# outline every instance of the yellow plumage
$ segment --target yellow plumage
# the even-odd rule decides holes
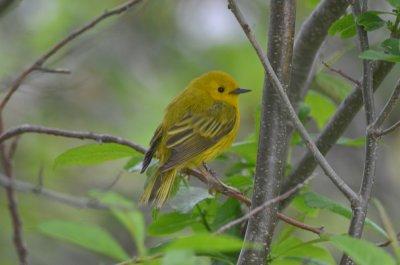
[[[232,144],[238,130],[240,117],[238,107],[238,94],[250,91],[239,87],[235,80],[229,75],[220,71],[211,71],[193,80],[182,93],[171,102],[166,109],[163,121],[157,129],[150,143],[150,147],[143,162],[142,173],[146,170],[153,156],[159,159],[160,165],[154,175],[149,178],[140,201],[144,203],[154,200],[156,207],[160,208],[168,198],[175,183],[177,172],[186,167],[194,168],[212,159]]]

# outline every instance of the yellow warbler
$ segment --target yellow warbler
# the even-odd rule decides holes
[[[161,162],[155,173],[147,181],[145,189],[141,197],[141,202],[146,203],[154,200],[155,206],[159,209],[168,198],[176,180],[177,172],[184,168],[195,168],[217,156],[220,152],[231,145],[238,131],[239,123],[238,95],[250,91],[239,87],[236,81],[229,75],[219,70],[206,73],[190,82],[186,89],[171,102],[166,109],[165,114],[160,126],[156,130],[151,140],[149,149],[143,161],[142,173],[146,170],[154,155]]]

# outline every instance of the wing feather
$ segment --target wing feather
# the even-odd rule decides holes
[[[168,159],[160,168],[160,170],[165,172],[178,165],[185,162],[198,155],[202,152],[215,145],[220,139],[228,134],[234,127],[236,120],[236,110],[231,106],[224,103],[215,103],[219,106],[212,106],[209,111],[198,114],[187,114],[183,119],[167,130],[167,134],[166,147],[170,149],[170,155]]]

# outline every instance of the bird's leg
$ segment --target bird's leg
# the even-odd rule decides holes
[[[212,177],[218,180],[219,182],[219,180],[215,171],[210,168],[204,161],[202,164],[206,172]]]

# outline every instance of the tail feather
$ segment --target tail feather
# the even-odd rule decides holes
[[[142,205],[147,204],[152,201],[156,208],[161,208],[169,197],[173,189],[175,183],[176,175],[176,170],[171,170],[166,172],[161,172],[157,171],[155,175],[151,177],[146,185],[145,189],[140,199],[140,202]]]

